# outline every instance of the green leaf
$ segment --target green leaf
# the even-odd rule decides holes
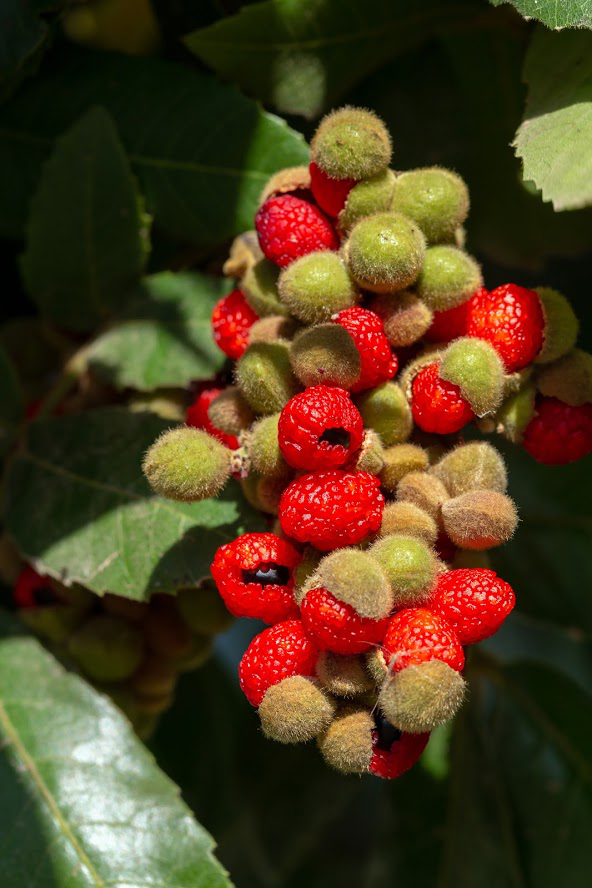
[[[475,13],[474,3],[460,2],[452,5],[444,0],[430,0],[418,7],[403,0],[370,0],[362,5],[356,0],[316,0],[306,3],[296,0],[268,0],[240,10],[238,14],[193,32],[185,39],[189,48],[223,77],[236,82],[247,91],[285,113],[301,114],[312,119],[334,103],[355,83],[389,59],[451,28],[466,26],[467,17]]]
[[[185,387],[193,380],[207,379],[215,375],[226,359],[213,341],[210,316],[215,303],[229,288],[228,281],[199,274],[163,272],[146,278],[136,301],[120,322],[95,340],[88,354],[90,369],[119,388],[131,387],[144,391],[162,387]]]
[[[498,6],[509,3],[513,6],[525,17],[536,19],[551,28],[566,28],[570,27],[577,28],[592,27],[592,0],[489,0],[493,5]]]
[[[582,30],[554,34],[540,27],[535,33],[527,53],[524,70],[524,78],[528,85],[528,94],[524,118],[517,131],[514,143],[517,156],[522,159],[524,179],[533,181],[542,194],[544,201],[551,201],[555,210],[572,210],[592,204],[592,34]]]
[[[38,189],[32,201],[26,249],[22,257],[22,269],[27,288],[43,314],[57,324],[77,330],[91,329],[120,305],[140,276],[146,255],[146,220],[142,213],[134,180],[111,118],[101,107],[93,107],[63,136],[57,140],[53,153],[44,168]]]
[[[444,861],[438,888],[472,888],[480,884],[498,888],[555,888],[559,884],[577,888],[588,887],[590,873],[588,839],[592,825],[592,770],[589,756],[592,740],[591,698],[565,678],[546,668],[522,665],[499,670],[489,668],[483,677],[471,676],[469,703],[458,717],[453,744],[453,769]]]
[[[131,413],[120,407],[98,409],[84,414],[43,420],[31,424],[24,450],[15,457],[6,484],[5,524],[19,548],[41,571],[68,583],[78,582],[99,594],[110,592],[137,600],[147,600],[154,592],[171,592],[206,575],[217,547],[246,530],[259,530],[261,519],[242,501],[232,481],[222,497],[193,504],[177,503],[154,496],[140,469],[145,450],[169,424],[150,413]]]
[[[104,888],[108,885],[134,888],[163,884],[171,888],[220,888],[231,885],[222,867],[213,856],[214,840],[194,819],[173,783],[165,777],[116,707],[77,676],[71,675],[33,638],[14,635],[0,640],[0,784],[3,801],[0,811],[0,880],[4,886],[36,886],[40,888]],[[8,621],[2,617],[0,625],[5,633]]]
[[[0,94],[5,94],[17,85],[21,78],[33,67],[48,41],[50,29],[43,14],[59,9],[64,5],[65,0],[9,0],[5,0],[0,6]]]
[[[303,139],[279,119],[260,110],[256,104],[207,74],[153,58],[141,58],[62,47],[44,64],[44,76],[25,86],[16,98],[0,109],[0,233],[19,236],[22,231],[25,210],[36,185],[42,164],[57,136],[91,105],[98,104],[106,108],[115,121],[121,139],[156,224],[170,236],[197,244],[218,242],[251,227],[261,190],[269,176],[280,168],[308,162],[308,149]]]

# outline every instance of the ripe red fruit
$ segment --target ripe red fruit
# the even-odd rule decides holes
[[[219,440],[229,448],[233,450],[237,449],[239,445],[238,438],[233,435],[226,434],[214,426],[209,417],[208,411],[211,404],[215,399],[224,390],[219,388],[208,388],[201,391],[190,406],[186,409],[186,425],[207,431],[211,435]]]
[[[439,375],[439,363],[433,363],[420,370],[415,377],[412,386],[411,407],[414,421],[423,430],[430,433],[443,434],[450,434],[458,431],[465,425],[474,418],[474,413],[469,403],[463,398],[457,385],[441,379]]]
[[[293,597],[293,569],[301,560],[299,553],[287,542],[271,533],[246,533],[217,550],[211,569],[212,576],[228,609],[233,615],[258,618],[271,624],[298,616],[298,609]]]
[[[268,199],[259,209],[255,218],[255,224],[261,248],[267,259],[281,267],[285,267],[299,257],[321,250],[334,250],[338,248],[338,242],[331,223],[314,204],[290,194],[283,194]]]
[[[361,447],[364,435],[363,419],[347,392],[342,389],[318,385],[294,396],[283,409],[280,416],[278,430],[279,446],[286,461],[294,468],[307,469],[335,468],[344,465]]]
[[[303,475],[291,482],[282,495],[279,507],[279,519],[283,532],[302,543],[309,543],[321,551],[326,551],[360,542],[370,533],[378,530],[381,524],[384,499],[380,491],[380,480],[367,472],[351,472],[339,470],[330,470]]]
[[[351,387],[351,391],[357,392],[374,387],[392,378],[397,371],[398,363],[396,355],[392,350],[389,342],[384,332],[383,322],[375,312],[357,307],[352,307],[341,311],[332,319],[345,329],[351,336],[360,355],[361,361],[361,374],[359,380]]]
[[[592,404],[588,403],[580,406],[571,406],[562,402],[555,398],[539,397],[535,406],[536,412],[524,431],[523,444],[526,451],[538,462],[548,465],[562,465],[579,460],[592,452]]]
[[[35,571],[31,566],[26,566],[20,573],[13,590],[13,599],[17,607],[24,609],[52,605],[60,603],[60,599],[50,584],[47,577],[42,576]]]
[[[332,179],[312,161],[310,165],[311,188],[313,195],[320,208],[330,216],[337,217],[343,208],[350,190],[357,184],[357,180],[349,178],[343,179]]]
[[[238,289],[234,289],[231,293],[219,300],[214,307],[211,318],[214,339],[219,348],[231,359],[236,360],[241,357],[248,345],[248,330],[258,317],[246,301],[242,292]]]
[[[542,347],[544,332],[544,317],[539,297],[535,291],[513,284],[507,284],[488,292],[484,287],[477,291],[469,302],[466,335],[486,340],[495,348],[502,359],[508,373],[519,370],[532,362]]]
[[[495,634],[515,605],[515,596],[511,586],[496,575],[495,571],[482,568],[472,569],[457,569],[443,573],[438,578],[436,586],[427,607],[442,616],[454,630],[463,645],[476,643]]]
[[[466,335],[468,311],[470,300],[460,305],[447,310],[434,312],[433,320],[424,337],[427,341],[435,343],[445,343],[450,342],[455,339]]]
[[[308,591],[301,605],[302,622],[307,632],[314,640],[320,649],[343,655],[351,655],[365,652],[372,646],[382,641],[389,622],[389,617],[378,620],[361,617],[352,606],[338,600],[326,588],[320,587]]]
[[[394,779],[400,776],[412,767],[420,757],[426,746],[430,736],[428,733],[420,734],[401,733],[391,726],[387,725],[387,737],[378,729],[372,732],[373,736],[373,750],[369,768],[371,774],[386,779]]]
[[[239,664],[239,679],[241,688],[252,705],[259,706],[267,690],[284,679],[295,675],[314,676],[318,650],[315,644],[307,635],[300,620],[292,619],[275,625],[256,636],[248,647]]]
[[[415,607],[399,611],[392,617],[386,631],[383,643],[385,659],[392,671],[398,671],[410,665],[416,665],[432,659],[441,660],[457,671],[461,671],[464,665],[464,652],[460,641],[454,630],[442,617],[426,608]]]

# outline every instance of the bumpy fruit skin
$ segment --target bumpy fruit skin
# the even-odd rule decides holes
[[[217,388],[208,388],[200,392],[191,405],[187,408],[186,415],[186,425],[206,431],[211,435],[221,441],[224,445],[233,450],[237,449],[239,445],[237,436],[226,434],[214,426],[209,417],[208,412],[211,403],[222,393],[223,389]]]
[[[382,641],[389,622],[389,616],[377,620],[361,617],[352,606],[336,599],[326,588],[318,587],[308,591],[301,605],[302,622],[307,633],[313,638],[320,650],[327,650],[337,654],[350,655],[366,652],[372,646]]]
[[[326,551],[360,542],[369,534],[378,530],[381,524],[384,499],[380,491],[380,480],[366,472],[349,472],[338,469],[307,474],[293,481],[282,494],[279,509],[279,519],[283,532],[302,543],[309,543],[321,551]]]
[[[540,397],[536,399],[535,414],[526,427],[522,442],[525,449],[536,461],[547,465],[562,465],[579,460],[592,452],[592,403],[573,407],[553,398]]]
[[[361,361],[361,375],[357,382],[351,387],[351,391],[357,392],[374,387],[392,378],[397,371],[398,361],[385,334],[382,321],[375,312],[357,307],[353,307],[339,312],[334,318],[335,322],[344,328],[351,336],[360,355]]]
[[[497,576],[493,570],[479,568],[448,571],[440,575],[427,607],[444,618],[454,630],[463,645],[473,644],[491,636],[498,630],[515,605],[515,595],[510,585]]]
[[[258,618],[270,624],[293,618],[299,614],[293,595],[293,569],[301,560],[299,553],[288,543],[271,533],[246,533],[219,548],[212,563],[211,572],[221,596],[232,615]]]
[[[25,566],[20,573],[13,589],[13,599],[18,608],[25,609],[62,603],[47,578],[40,575],[30,566]]]
[[[289,194],[269,198],[258,211],[255,218],[255,224],[261,248],[266,258],[282,268],[288,265],[297,258],[319,250],[335,250],[338,246],[337,238],[330,222],[315,205],[303,199]]]
[[[331,217],[337,217],[343,208],[350,191],[357,184],[357,180],[352,178],[340,179],[332,179],[318,167],[316,163],[310,162],[310,182],[313,195],[320,208]]]
[[[434,312],[433,320],[424,337],[427,341],[435,343],[445,343],[466,335],[468,311],[470,300],[462,304],[447,310]]]
[[[378,731],[373,731],[373,750],[369,768],[370,774],[386,779],[394,779],[400,776],[412,767],[420,757],[426,747],[430,734],[416,734],[402,733],[395,739],[390,747],[386,749],[380,744]]]
[[[466,335],[485,339],[497,350],[509,374],[528,365],[535,359],[543,344],[545,322],[540,300],[536,292],[514,284],[506,284],[490,292],[483,288],[477,291],[469,302]]]
[[[437,362],[424,367],[415,377],[412,387],[412,394],[411,405],[413,417],[417,425],[426,432],[437,434],[450,434],[458,431],[474,418],[474,413],[469,403],[461,396],[459,386],[441,379],[439,375],[439,366]]]
[[[243,354],[248,344],[248,332],[251,326],[259,318],[248,304],[242,292],[238,289],[234,289],[231,293],[219,300],[214,307],[211,318],[214,339],[219,348],[231,359],[236,360]]]
[[[417,607],[400,610],[392,617],[386,631],[383,642],[383,650],[390,670],[398,671],[410,665],[415,665],[433,659],[440,659],[457,671],[462,671],[464,664],[464,653],[460,640],[452,627],[443,618],[424,607]]]
[[[320,385],[308,389],[292,398],[281,412],[278,427],[278,438],[281,451],[288,464],[297,469],[315,469],[336,468],[344,465],[361,447],[364,435],[364,428],[362,418],[347,392],[342,389]]]
[[[295,675],[314,676],[318,652],[317,646],[306,633],[300,620],[292,619],[278,624],[260,633],[251,643],[243,656],[239,665],[239,679],[241,688],[252,705],[259,706],[267,690],[284,679]]]

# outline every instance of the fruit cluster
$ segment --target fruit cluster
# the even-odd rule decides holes
[[[323,119],[312,141],[310,167],[282,170],[265,186],[253,231],[236,238],[224,270],[238,285],[213,309],[213,338],[235,364],[235,386],[202,390],[187,414],[187,426],[169,430],[147,451],[143,470],[156,493],[189,502],[217,495],[231,474],[240,481],[248,500],[274,521],[270,533],[248,533],[218,549],[211,571],[221,595],[233,615],[259,618],[271,625],[251,643],[240,665],[241,687],[258,710],[265,734],[284,743],[316,739],[327,762],[343,772],[397,777],[421,755],[430,731],[453,715],[464,698],[464,647],[494,634],[514,605],[513,590],[488,567],[485,551],[510,539],[518,522],[501,455],[486,440],[465,441],[459,434],[470,422],[479,432],[501,431],[543,463],[567,463],[592,451],[592,357],[575,348],[577,321],[565,297],[550,289],[531,290],[512,284],[485,290],[478,264],[462,247],[469,200],[465,183],[453,172],[435,167],[395,174],[390,168],[391,142],[383,123],[367,110],[345,108]]]
[[[82,674],[111,697],[126,714],[141,737],[151,734],[161,713],[170,706],[179,675],[202,665],[210,655],[213,636],[229,627],[232,620],[211,581],[206,581],[197,589],[180,590],[176,598],[164,595],[154,596],[147,604],[108,594],[101,598],[81,586],[65,586],[50,577],[42,576],[29,565],[20,568],[13,585],[13,603],[22,621],[46,642],[67,665],[75,665]],[[7,540],[2,541],[2,561],[6,563]]]

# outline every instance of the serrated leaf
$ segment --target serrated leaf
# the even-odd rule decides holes
[[[493,5],[498,6],[511,3],[524,17],[533,18],[552,28],[564,28],[571,27],[575,28],[592,27],[592,0],[489,0]]]
[[[134,58],[121,55],[61,48],[44,66],[44,76],[25,86],[16,98],[0,109],[0,231],[18,237],[22,231],[25,211],[38,179],[40,168],[56,137],[92,104],[100,104],[111,114],[156,225],[170,236],[193,243],[212,244],[251,227],[261,189],[271,174],[282,167],[308,162],[308,149],[303,139],[279,119],[262,111],[256,104],[207,74],[154,58]]]
[[[24,449],[14,458],[6,483],[5,524],[20,550],[45,573],[69,583],[78,582],[99,594],[110,592],[137,600],[146,600],[155,592],[172,592],[209,574],[209,567],[217,547],[246,530],[259,530],[261,519],[243,501],[236,487],[229,486],[221,497],[193,504],[177,503],[154,496],[141,471],[141,460],[147,448],[164,429],[172,425],[149,413],[131,413],[120,407],[98,409],[79,415],[42,420],[31,424]]]
[[[26,286],[43,314],[55,323],[76,330],[90,329],[122,304],[139,278],[145,261],[146,226],[134,180],[112,119],[104,109],[96,106],[86,113],[56,142],[52,155],[44,167],[39,185],[31,205],[26,247],[21,264]]]
[[[517,131],[514,143],[517,156],[522,159],[524,178],[533,182],[542,193],[543,199],[552,203],[555,210],[572,210],[592,204],[592,34],[583,30],[553,34],[541,27],[535,33],[527,53],[523,76],[529,87],[524,119]]]
[[[474,14],[474,5],[460,2],[452,5],[444,0],[431,0],[418,8],[404,0],[370,0],[362,5],[356,0],[315,0],[305,3],[300,0],[269,0],[242,8],[238,14],[193,32],[185,39],[189,48],[223,77],[239,83],[246,91],[284,112],[315,117],[335,102],[355,83],[389,59],[451,28],[466,24],[467,16]]]
[[[224,363],[225,357],[213,340],[211,329],[211,313],[215,303],[229,288],[228,281],[201,274],[163,272],[146,278],[133,305],[121,321],[98,338],[89,349],[88,358],[90,369],[119,388],[130,387],[145,391],[161,387],[185,387],[190,381],[212,378]]]
[[[4,886],[35,886],[39,888],[145,888],[149,885],[165,885],[169,888],[220,888],[231,885],[224,871],[213,855],[214,841],[194,819],[173,783],[165,777],[117,708],[78,677],[70,674],[32,637],[14,635],[0,640],[0,787],[3,803],[0,809],[0,883]],[[4,616],[0,622],[4,634],[8,627]]]

